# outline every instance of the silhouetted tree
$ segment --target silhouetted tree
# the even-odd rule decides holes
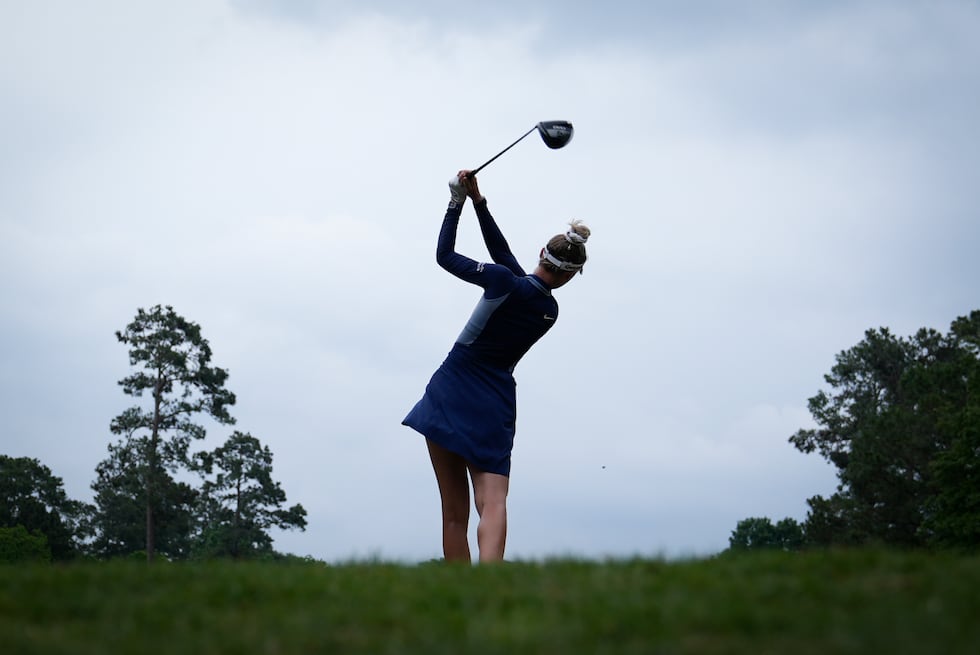
[[[768,517],[761,518],[748,518],[739,522],[728,540],[731,550],[774,549],[792,551],[799,550],[804,546],[805,540],[803,528],[798,522],[790,518],[785,518],[774,525]]]
[[[91,507],[83,503],[69,499],[64,491],[62,479],[54,475],[49,468],[36,459],[23,457],[15,458],[0,454],[0,527],[7,528],[24,527],[29,535],[40,533],[44,536],[52,557],[57,560],[71,559],[80,553],[82,543],[87,535],[86,519]]]
[[[236,431],[222,446],[211,452],[197,454],[198,465],[205,478],[202,488],[198,514],[201,526],[197,547],[198,553],[205,556],[249,557],[272,552],[272,539],[268,532],[271,527],[286,529],[306,529],[306,510],[299,504],[285,509],[286,494],[272,477],[272,451],[249,434]]]
[[[150,472],[139,449],[141,444],[125,442],[109,446],[109,457],[98,464],[96,470],[97,478],[91,486],[95,494],[95,509],[92,520],[95,534],[91,549],[95,555],[105,558],[125,556],[144,551],[146,546],[146,511],[148,502],[152,504],[155,551],[171,559],[181,559],[189,556],[194,525],[194,514],[197,492],[186,483],[177,481],[158,463],[153,473],[155,494],[148,499],[145,476]]]
[[[199,326],[176,314],[171,307],[158,305],[147,311],[139,309],[134,321],[116,335],[119,341],[129,346],[130,364],[136,371],[119,382],[127,396],[142,397],[145,391],[150,397],[150,407],[132,406],[111,422],[112,433],[123,436],[116,453],[126,450],[132,457],[126,462],[138,472],[136,480],[142,488],[145,520],[145,548],[148,561],[152,561],[156,548],[157,512],[161,506],[160,500],[170,484],[167,475],[187,466],[189,443],[205,436],[205,429],[194,421],[197,416],[206,415],[223,424],[235,423],[227,408],[235,403],[235,395],[225,388],[227,372],[211,365],[212,351]]]
[[[929,544],[977,547],[980,543],[980,498],[976,492],[980,478],[980,438],[977,419],[980,415],[980,310],[954,321],[947,335],[923,328],[912,338],[896,338],[887,328],[868,330],[860,344],[839,354],[826,380],[833,392],[820,392],[809,400],[809,408],[818,428],[799,431],[789,439],[801,452],[817,452],[837,467],[840,484],[831,498],[812,497],[805,532],[814,543],[856,544],[874,542],[908,546]]]

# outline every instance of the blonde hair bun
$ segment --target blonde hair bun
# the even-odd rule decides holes
[[[568,242],[577,245],[584,245],[587,241],[591,234],[591,230],[580,220],[577,219],[569,222],[570,228],[566,233],[565,237]]]

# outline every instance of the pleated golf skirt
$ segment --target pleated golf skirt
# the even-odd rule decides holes
[[[461,456],[477,469],[509,476],[516,423],[516,384],[511,370],[486,365],[472,356],[465,347],[457,344],[431,378],[423,396],[402,422],[441,446]]]

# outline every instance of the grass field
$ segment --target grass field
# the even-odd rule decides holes
[[[431,563],[413,566],[381,563],[355,563],[333,566],[314,563],[97,563],[0,567],[0,650],[8,654],[107,653],[411,653],[590,654],[659,653],[922,654],[976,653],[980,647],[980,557],[876,551],[792,553],[755,553],[679,562],[640,560],[600,562],[556,561],[471,567]]]

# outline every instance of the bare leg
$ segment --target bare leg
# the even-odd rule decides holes
[[[467,532],[470,507],[470,501],[466,461],[460,456],[427,439],[428,449],[440,492],[442,507],[443,533],[443,546],[444,556],[447,561],[471,561]]]
[[[480,562],[503,561],[507,529],[506,500],[509,488],[509,478],[503,475],[486,472],[470,467],[470,474],[473,483],[475,502],[480,519],[477,533]]]

